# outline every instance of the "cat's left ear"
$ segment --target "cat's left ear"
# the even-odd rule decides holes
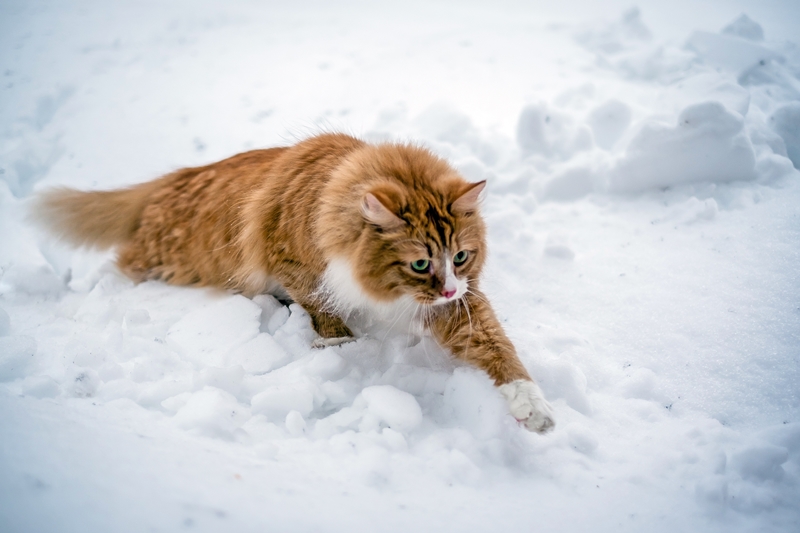
[[[469,213],[477,210],[481,199],[481,194],[486,185],[486,180],[485,180],[472,184],[470,184],[468,188],[458,196],[458,198],[451,204],[453,211],[461,213]]]

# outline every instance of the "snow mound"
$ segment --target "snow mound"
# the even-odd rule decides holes
[[[784,141],[787,155],[795,167],[800,169],[800,102],[790,102],[779,107],[774,111],[770,118],[770,124],[773,129]]]
[[[186,393],[179,399],[175,398],[171,403],[168,399],[164,401],[173,408],[178,401],[183,404],[178,408],[173,420],[179,427],[204,435],[229,439],[233,437],[234,432],[250,417],[246,408],[242,408],[234,396],[222,390],[207,386],[199,391],[192,393]]]
[[[412,430],[421,424],[423,418],[421,409],[414,396],[389,385],[366,387],[361,393],[366,403],[367,410],[379,420],[385,423],[391,428],[403,432]]]
[[[704,181],[719,182],[755,179],[755,155],[750,139],[743,131],[744,123],[742,116],[727,110],[720,102],[708,102],[689,106],[679,115],[677,124],[671,125],[655,122],[643,124],[629,145],[624,156],[611,171],[609,177],[609,190],[617,192],[639,191],[656,187],[662,188],[680,184]]]
[[[782,466],[788,459],[788,450],[782,447],[768,444],[762,444],[744,449],[733,454],[730,460],[730,466],[746,480],[764,481],[769,480],[780,480],[785,474]]]
[[[517,131],[517,142],[525,155],[539,155],[550,158],[566,159],[581,151],[588,150],[592,145],[592,137],[589,129],[579,124],[575,124],[568,115],[543,103],[528,106],[520,113]]]
[[[616,142],[620,139],[631,123],[632,113],[630,106],[617,99],[611,99],[592,109],[587,118],[587,122],[592,131],[594,140],[597,146],[606,150],[611,150]]]
[[[36,362],[34,358],[37,350],[37,344],[35,339],[31,337],[23,335],[11,336],[0,337],[0,381],[11,381],[17,378],[26,376],[35,365]]]
[[[0,308],[0,337],[7,336],[10,331],[10,317],[4,309]]]
[[[166,340],[168,345],[183,353],[191,360],[199,364],[219,366],[224,362],[225,354],[257,336],[260,324],[261,308],[252,301],[241,296],[224,297],[219,303],[190,312],[167,331]]]
[[[255,395],[251,401],[252,411],[257,414],[264,414],[268,419],[282,421],[289,412],[295,411],[306,417],[312,412],[314,405],[314,385],[309,382],[277,385]]]
[[[764,32],[762,26],[753,20],[745,14],[742,14],[741,16],[733,21],[722,29],[722,33],[728,35],[732,35],[753,41],[764,41]]]
[[[774,60],[780,59],[781,55],[761,45],[735,36],[715,34],[707,32],[697,31],[690,36],[686,44],[689,49],[695,52],[701,60],[713,67],[729,71],[737,76],[744,74],[750,69]]]

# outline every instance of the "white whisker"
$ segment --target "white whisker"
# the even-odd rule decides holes
[[[421,341],[424,353],[428,361],[428,365],[432,368],[436,367],[435,366],[432,358],[428,352],[425,343]],[[423,306],[425,317],[425,324],[430,324],[431,320],[431,315],[432,311],[430,306]]]
[[[488,305],[489,303],[487,299],[482,295],[473,291],[468,289],[466,294],[470,294],[477,299]]]
[[[469,310],[469,303],[465,298],[464,302],[464,306],[468,317],[469,329],[469,333],[467,343],[465,348],[464,359],[467,360],[468,351],[471,340],[472,332],[473,331],[471,319],[471,314]]]
[[[402,317],[406,315],[406,311],[416,302],[411,298],[406,305],[402,309],[398,308],[395,312],[396,315],[394,320],[386,331],[383,338],[381,342],[381,347],[382,347],[389,333],[392,329]]]

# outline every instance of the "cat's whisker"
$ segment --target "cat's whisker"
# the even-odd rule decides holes
[[[489,304],[489,303],[485,296],[482,295],[469,289],[467,289],[466,293],[469,294],[475,298],[487,304]]]
[[[403,354],[405,354],[408,349],[411,342],[412,335],[416,333],[412,330],[415,328],[416,322],[414,322],[418,319],[418,315],[420,311],[421,305],[419,302],[416,302],[416,306],[413,313],[412,318],[408,325],[406,334],[407,333],[405,345]]]
[[[423,353],[425,354],[429,367],[435,368],[433,359],[428,352],[425,344],[421,339],[421,343],[423,348]],[[433,312],[431,306],[424,306],[423,308],[425,312],[426,317],[425,322],[428,323],[432,320],[432,314]]]
[[[468,354],[469,346],[471,342],[471,338],[473,330],[471,316],[469,309],[469,302],[465,300],[464,303],[465,310],[467,314],[469,327],[469,332],[467,341],[465,349],[465,353],[464,358],[468,360]]]
[[[407,335],[405,345],[403,351],[403,356],[404,358],[409,347],[411,339],[411,335],[416,334],[412,332],[412,328],[416,327],[415,321],[419,312],[420,308],[422,304],[416,302],[416,308],[413,313],[407,329]],[[413,299],[411,303],[415,303]]]
[[[403,316],[406,316],[406,313],[411,306],[416,302],[412,299],[401,309],[396,309],[395,312],[396,315],[394,320],[386,331],[383,338],[381,342],[381,348],[392,329]]]

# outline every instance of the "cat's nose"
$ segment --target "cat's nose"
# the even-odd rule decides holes
[[[449,299],[450,298],[456,293],[456,289],[449,290],[445,289],[444,288],[441,292],[442,296]]]

